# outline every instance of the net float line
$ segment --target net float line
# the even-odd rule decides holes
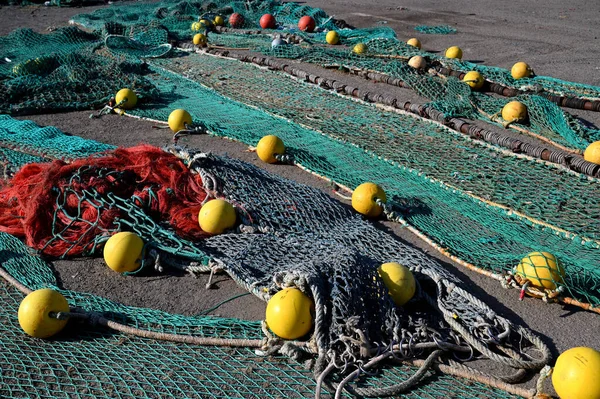
[[[559,106],[568,108],[585,110],[589,111],[600,112],[600,101],[567,96],[563,96],[550,93],[543,91],[537,92],[536,90],[535,94],[539,96],[543,97]],[[532,94],[533,92],[525,90],[514,89],[503,85],[486,80],[482,89],[488,91],[507,97],[513,97],[525,94]],[[465,72],[453,70],[449,68],[441,66],[436,66],[435,70],[439,73],[446,76],[452,76],[461,79],[465,76]]]
[[[231,51],[211,48],[204,51],[212,55],[236,59],[242,62],[252,63],[256,65],[284,72],[308,83],[314,84],[326,89],[357,98],[366,102],[382,104],[397,109],[404,110],[443,124],[474,139],[479,140],[508,149],[515,155],[522,154],[541,160],[562,168],[586,175],[592,178],[600,178],[600,165],[589,162],[571,152],[552,148],[548,146],[526,143],[511,136],[480,127],[458,118],[447,118],[440,112],[420,104],[412,104],[391,95],[385,95],[346,84],[338,80],[326,78],[307,72],[286,62],[268,57],[248,54],[239,54]],[[363,71],[357,74],[371,80],[392,84],[399,87],[410,88],[407,84],[399,79],[375,72]]]

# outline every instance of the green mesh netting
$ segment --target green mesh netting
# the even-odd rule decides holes
[[[472,93],[462,85],[452,84],[452,78],[448,81],[419,73],[398,60],[383,58],[379,56],[398,56],[407,57],[418,54],[458,70],[477,70],[490,80],[512,87],[527,88],[535,92],[541,89],[562,94],[588,98],[600,95],[598,88],[544,77],[515,81],[507,70],[456,60],[450,60],[438,55],[422,52],[397,40],[393,31],[388,28],[372,28],[368,29],[340,29],[341,43],[352,46],[358,42],[366,42],[370,50],[367,55],[357,56],[345,49],[341,50],[310,45],[310,43],[324,43],[325,33],[310,34],[287,30],[302,36],[306,41],[303,47],[288,45],[270,49],[271,35],[256,35],[252,38],[247,35],[211,35],[211,44],[237,48],[245,48],[284,58],[293,58],[325,66],[337,65],[381,72],[406,82],[421,95],[432,100],[434,108],[439,110],[449,117],[479,118],[489,122],[509,100],[496,98],[478,93]],[[530,109],[530,126],[519,126],[547,138],[563,146],[583,150],[592,142],[600,139],[600,130],[585,125],[575,118],[561,110],[558,106],[539,96],[528,95],[526,103]],[[114,21],[129,25],[138,25],[148,17],[131,7],[124,6],[114,9],[111,13],[100,10],[92,14],[75,16],[75,21],[85,26],[100,28],[101,22]],[[183,25],[183,34],[178,24],[160,19],[152,21],[183,40],[189,40],[189,27]],[[190,4],[178,2],[176,14],[180,21],[186,15],[191,18],[202,13],[203,9],[190,9]],[[266,9],[262,5],[258,10],[246,11],[250,20],[257,21]],[[172,5],[166,8],[156,6],[153,11],[174,14]],[[269,11],[279,16],[276,3],[269,3]],[[291,9],[293,3],[287,3],[282,8]],[[300,7],[302,12],[298,11],[294,16],[303,15],[304,7]],[[221,11],[229,10],[221,4]]]
[[[0,293],[5,302],[2,312],[2,336],[0,342],[7,350],[1,351],[3,384],[0,392],[10,397],[32,394],[43,397],[54,397],[61,394],[101,397],[110,397],[114,394],[124,397],[246,397],[250,396],[269,397],[310,397],[316,388],[312,376],[297,363],[276,357],[259,357],[250,350],[215,347],[199,347],[138,338],[73,323],[67,332],[50,341],[38,341],[22,335],[15,313],[22,295],[2,282]],[[290,230],[289,238],[260,234],[228,234],[207,239],[205,243],[197,243],[221,258],[229,271],[241,281],[258,278],[252,289],[259,290],[270,278],[259,273],[257,259],[272,251],[282,263],[270,267],[286,268],[290,264],[297,273],[310,266],[303,263],[293,264],[303,255],[302,246],[307,245],[313,258],[330,245],[319,238],[324,233],[338,243],[353,246],[367,256],[396,256],[406,264],[418,266],[418,275],[434,272],[439,278],[438,288],[445,286],[444,279],[450,279],[452,287],[447,299],[440,299],[439,306],[447,300],[450,313],[461,323],[471,323],[473,314],[478,322],[496,315],[479,301],[475,307],[464,307],[467,294],[455,285],[457,281],[413,248],[387,237],[317,190],[290,182],[238,161],[203,157],[203,171],[223,180],[223,194],[246,205],[258,227],[271,227],[278,232]],[[257,338],[262,335],[258,323],[211,317],[185,317],[148,309],[127,307],[94,295],[61,290],[50,268],[12,236],[2,233],[0,237],[0,260],[4,269],[30,288],[50,287],[61,291],[67,298],[71,306],[97,312],[109,319],[148,330],[208,337],[233,338]],[[429,375],[420,387],[409,392],[408,397],[425,398],[447,395],[464,398],[476,398],[483,394],[487,397],[506,398],[512,396],[477,384],[453,378]],[[362,377],[356,381],[356,389],[375,388],[404,381],[414,369],[409,367],[387,368],[378,371],[376,376]],[[56,130],[50,129],[48,148],[56,157],[72,156],[71,148],[82,148],[80,138],[63,136],[60,141]],[[4,140],[18,142],[22,127],[28,132],[34,131],[32,122],[23,122],[4,117],[0,121],[0,126],[12,135]],[[343,269],[356,273],[360,268],[349,267],[343,250],[323,263],[313,265],[326,275],[324,267],[343,259]],[[88,141],[86,147],[90,155],[106,149],[104,145]],[[486,333],[497,334],[505,321],[498,319],[500,326],[485,324]],[[339,274],[329,283],[334,287],[347,277]],[[312,237],[316,246],[309,241],[298,241],[299,236],[307,234]],[[371,279],[354,279],[353,287]],[[334,302],[345,294],[337,290]],[[273,217],[275,207],[283,217]],[[368,259],[360,257],[363,270]],[[38,137],[43,136],[44,129],[38,128]],[[340,228],[345,234],[335,234]],[[293,212],[285,211],[292,205]],[[433,317],[430,310],[426,319]]]
[[[181,2],[114,7],[75,18],[103,30],[82,42],[71,30],[55,33],[55,54],[79,55],[78,46],[94,48],[93,59],[114,62],[135,72],[124,74],[148,89],[147,107],[137,113],[150,118],[165,120],[171,108],[182,107],[197,113],[199,98],[203,104],[214,94],[190,80],[182,79],[181,74],[207,84],[224,94],[267,109],[270,113],[288,118],[292,123],[284,122],[279,133],[285,138],[300,125],[308,126],[317,133],[357,146],[387,160],[380,167],[387,171],[393,163],[443,182],[444,198],[450,195],[468,201],[469,205],[457,205],[448,210],[449,198],[428,207],[434,210],[426,215],[408,214],[406,219],[437,242],[469,262],[498,271],[513,267],[528,251],[556,246],[561,258],[576,271],[568,276],[569,294],[587,302],[598,303],[598,295],[594,283],[598,273],[588,266],[596,261],[598,204],[593,194],[595,180],[580,179],[557,169],[552,169],[528,159],[519,159],[496,151],[419,119],[394,115],[295,84],[282,74],[266,74],[247,66],[238,68],[236,62],[215,61],[209,57],[180,57],[181,53],[173,53],[167,61],[148,61],[177,72],[173,76],[152,69],[138,59],[145,52],[161,46],[170,37],[189,36],[190,23],[207,11],[232,11],[225,3],[203,6],[197,3]],[[266,35],[211,34],[216,42],[228,45],[238,43],[281,57],[296,57],[323,65],[345,65],[368,69],[372,66],[393,76],[399,76],[420,94],[431,99],[430,105],[450,116],[464,115],[485,118],[497,111],[506,100],[471,92],[466,85],[453,78],[444,79],[420,74],[397,60],[383,57],[422,54],[419,50],[391,38],[369,39],[370,56],[358,56],[343,48],[326,48],[310,45],[270,48],[270,37]],[[526,96],[522,98],[530,107],[530,130],[559,142],[579,148],[597,137],[598,131],[582,127],[581,123],[544,99],[534,96]],[[256,110],[238,115],[227,111],[233,102],[216,97],[215,115],[207,118],[212,131],[254,144],[266,132],[246,127]],[[370,166],[361,176],[348,174],[347,167],[331,170],[319,162],[337,163],[338,152],[325,150],[319,159],[303,154],[299,159],[308,167],[351,187],[380,176]],[[528,220],[501,210],[486,207],[462,192],[501,204],[552,225],[545,232],[539,223],[533,231]],[[468,217],[484,225],[475,236],[465,236],[457,220]],[[108,53],[100,40],[107,35],[125,36],[107,48],[120,54]],[[10,112],[18,112],[24,104],[19,98],[8,97],[7,104],[12,102]],[[18,39],[5,38],[4,47],[18,54]],[[95,89],[81,94],[97,97],[100,103],[110,95],[108,88],[99,95]],[[140,52],[127,46],[130,40],[148,45]],[[227,68],[236,73],[222,73],[212,76],[212,68]],[[270,88],[265,101],[252,94],[262,91],[264,87]],[[24,43],[36,43],[40,40],[27,40],[31,33],[19,32]],[[24,61],[35,59],[36,55],[21,49]],[[400,189],[398,198],[411,197],[410,190]],[[398,177],[389,186],[393,192],[402,180]],[[494,254],[485,246],[497,242],[498,249]],[[305,103],[313,104],[313,95],[318,106],[308,112]],[[337,109],[340,117],[333,117],[324,109]],[[378,35],[386,31],[365,31],[365,36]],[[297,151],[304,150],[299,142],[289,144]],[[401,172],[394,167],[383,178]],[[582,256],[576,256],[577,248],[587,248]],[[271,116],[265,118],[265,127],[272,126]],[[37,112],[31,104],[22,112]],[[205,116],[198,112],[196,118],[204,122]],[[466,216],[463,208],[475,207]],[[201,78],[194,68],[208,75]],[[43,104],[37,110],[54,108]],[[264,7],[253,11],[257,15],[263,12]],[[431,215],[442,212],[437,220]],[[266,79],[263,83],[252,75]],[[12,84],[14,78],[2,81]],[[63,42],[69,45],[63,50],[61,46]],[[11,96],[20,91],[9,90]],[[480,159],[486,160],[482,170]],[[243,89],[236,93],[239,84]]]
[[[427,176],[447,183],[452,186],[503,205],[587,238],[600,239],[600,221],[596,217],[600,212],[600,202],[594,196],[599,184],[584,177],[577,178],[566,171],[556,170],[534,160],[521,160],[432,123],[423,122],[410,115],[398,115],[357,102],[288,78],[284,75],[233,60],[195,54],[180,58],[176,64],[168,60],[158,60],[156,64],[210,87],[220,93],[297,123],[307,125],[332,137],[349,142],[399,164],[420,171]],[[570,186],[568,193],[555,188]],[[530,203],[529,198],[537,198],[536,203]]]
[[[98,108],[106,103],[121,87],[131,87],[139,91],[141,97],[152,95],[153,89],[142,77],[145,66],[140,60],[127,57],[103,56],[99,48],[103,42],[100,34],[85,32],[73,26],[59,29],[47,35],[38,34],[29,29],[19,29],[0,39],[0,108],[0,112],[14,114],[27,114],[66,110],[77,110]]]
[[[482,93],[474,92],[465,84],[453,77],[437,77],[417,71],[395,57],[401,57],[405,60],[414,55],[421,55],[438,62],[447,60],[437,55],[425,53],[410,45],[391,39],[372,39],[366,43],[369,49],[367,55],[356,55],[345,49],[335,49],[313,46],[281,46],[274,49],[262,50],[265,54],[281,58],[291,58],[324,66],[340,66],[379,72],[401,80],[406,83],[420,95],[431,100],[434,108],[442,112],[448,117],[464,117],[492,122],[493,116],[501,111],[503,106],[515,98],[498,98]],[[562,110],[559,106],[540,96],[529,94],[520,98],[528,106],[529,118],[527,126],[517,125],[538,135],[548,138],[563,146],[581,150],[585,149],[591,142],[600,140],[600,130],[587,126],[579,120]],[[487,78],[483,65],[476,68]]]
[[[432,26],[422,25],[420,25],[413,28],[417,31],[424,34],[453,34],[457,32],[458,31],[454,28],[448,25]]]
[[[512,269],[527,252],[550,248],[567,267],[566,286],[570,295],[594,304],[600,303],[596,282],[600,276],[594,265],[599,260],[598,243],[592,240],[582,241],[582,236],[569,236],[475,199],[455,187],[473,190],[489,177],[488,191],[503,186],[505,191],[497,194],[496,199],[537,214],[546,206],[555,207],[555,213],[544,215],[558,221],[567,202],[559,198],[572,190],[593,190],[581,198],[580,210],[574,210],[573,223],[563,220],[560,225],[573,227],[584,214],[597,215],[597,204],[588,209],[597,181],[584,178],[577,179],[563,171],[545,166],[532,160],[518,159],[469,140],[447,129],[412,117],[384,113],[371,106],[361,105],[309,86],[303,86],[287,78],[294,90],[278,91],[265,97],[272,105],[255,102],[252,91],[240,90],[246,83],[240,74],[240,82],[229,82],[215,71],[215,90],[226,92],[231,88],[252,104],[266,106],[269,111],[291,119],[280,118],[221,96],[190,79],[185,79],[174,73],[157,70],[151,81],[164,92],[177,92],[177,98],[170,98],[168,106],[154,104],[147,110],[139,109],[132,112],[137,115],[165,121],[171,109],[184,108],[217,135],[229,137],[254,145],[266,134],[277,133],[298,162],[313,171],[349,187],[355,187],[365,181],[376,181],[399,203],[408,202],[410,210],[403,216],[411,224],[459,257],[483,268],[499,272]],[[290,121],[297,116],[288,107],[305,91],[310,94],[310,106],[305,102],[298,122]],[[338,114],[329,112],[320,98],[336,99]],[[436,156],[426,157],[436,151],[437,146],[447,140],[455,146]],[[449,185],[430,180],[431,176],[409,166],[423,168],[446,181]],[[484,162],[499,163],[487,172],[479,172]],[[362,109],[361,119],[346,116],[353,109]],[[546,180],[549,187],[540,190],[539,196],[531,195],[532,190],[542,187]],[[465,151],[450,168],[448,158],[458,154]],[[379,116],[375,125],[368,123],[370,113]],[[262,76],[255,67],[248,76]],[[275,73],[263,83],[284,76]],[[569,186],[569,190],[555,190],[556,185]],[[422,141],[424,148],[408,150]],[[414,162],[415,156],[424,158],[418,166]],[[561,177],[561,183],[551,183],[551,178]],[[540,172],[539,178],[531,177],[536,169]],[[319,127],[320,131],[299,125]],[[201,104],[196,103],[197,96],[203,99]],[[588,221],[596,224],[593,215]],[[523,172],[513,172],[522,166]],[[548,199],[543,207],[539,204]]]

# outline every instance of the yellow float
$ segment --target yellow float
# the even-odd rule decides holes
[[[228,202],[222,199],[214,199],[205,203],[200,210],[198,217],[200,227],[203,231],[212,235],[220,234],[234,226],[237,218],[235,208]]]
[[[137,270],[141,265],[141,261],[144,244],[143,241],[137,234],[130,232],[120,232],[109,238],[104,247],[103,254],[105,262],[109,268],[120,273],[131,272]]]
[[[552,383],[556,392],[561,399],[600,399],[600,352],[592,348],[586,347],[576,347],[567,350],[560,355],[557,360],[552,373]]]
[[[554,255],[547,252],[532,252],[523,258],[516,268],[516,275],[529,280],[532,285],[538,288],[544,288],[552,290],[556,288],[556,283],[562,283],[565,275],[565,272]]]
[[[266,310],[266,323],[271,331],[281,338],[291,340],[301,338],[311,330],[313,322],[314,304],[310,298],[297,288],[285,288],[273,296],[268,302]]]
[[[395,262],[392,262],[383,264],[378,268],[378,272],[393,299],[394,303],[398,306],[402,306],[408,302],[414,295],[416,290],[416,283],[413,274],[407,267]]]
[[[358,186],[354,191],[352,195],[352,207],[358,212],[369,217],[378,217],[384,209],[376,203],[376,199],[379,199],[385,203],[387,199],[384,190],[375,183],[367,182]]]
[[[256,150],[258,157],[264,162],[269,163],[273,163],[277,162],[276,155],[283,155],[285,152],[285,146],[282,140],[278,137],[274,135],[267,135],[262,138],[257,145]]]
[[[168,121],[168,125],[171,130],[176,133],[182,130],[187,129],[187,127],[191,126],[192,122],[192,118],[190,114],[186,110],[180,109],[176,109],[169,114]]]
[[[26,334],[36,338],[47,338],[56,334],[62,330],[66,324],[68,320],[60,320],[50,316],[50,313],[65,312],[69,312],[69,307],[68,303],[62,294],[52,289],[47,288],[34,291],[27,295],[22,301],[18,310],[18,320],[21,327]]]

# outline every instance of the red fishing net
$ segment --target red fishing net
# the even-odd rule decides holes
[[[67,163],[60,161],[26,165],[8,182],[0,188],[0,230],[24,238],[27,244],[36,249],[43,249],[43,253],[51,256],[78,255],[85,254],[94,238],[119,227],[116,221],[130,217],[127,211],[114,202],[113,198],[129,199],[156,222],[166,222],[181,238],[194,239],[206,236],[199,226],[197,216],[206,195],[200,176],[194,174],[175,156],[152,146],[142,145],[135,147],[115,150],[102,156],[82,159]]]

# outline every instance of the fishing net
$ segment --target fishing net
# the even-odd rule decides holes
[[[47,35],[43,35],[28,29],[17,30],[5,37],[0,38],[0,104],[0,112],[14,114],[29,114],[55,111],[93,109],[103,106],[121,87],[131,87],[138,91],[141,97],[152,97],[153,89],[143,77],[145,65],[138,59],[122,57],[105,57],[95,52],[103,42],[100,34],[88,33],[73,27],[59,29]]]
[[[269,354],[278,351],[297,360],[308,360],[314,375],[325,379],[327,385],[342,392],[347,381],[341,379],[347,375],[356,376],[390,358],[413,358],[417,355],[457,365],[443,354],[454,352],[490,359],[509,368],[538,370],[549,361],[549,350],[530,332],[501,317],[462,288],[460,282],[421,251],[382,232],[318,190],[275,176],[244,162],[172,146],[167,152],[144,146],[101,153],[66,164],[59,160],[25,166],[0,190],[0,200],[18,220],[2,219],[2,229],[23,237],[44,255],[63,256],[99,253],[99,241],[114,227],[135,231],[153,248],[164,256],[162,265],[208,271],[215,268],[224,270],[250,292],[265,300],[285,286],[297,287],[314,299],[316,310],[314,330],[308,341],[282,341],[269,334],[262,350]],[[2,352],[4,357],[21,356],[19,361],[4,362],[4,391],[11,393],[59,386],[67,392],[82,389],[82,378],[92,379],[85,392],[94,394],[107,386],[119,391],[127,383],[148,388],[132,395],[155,397],[178,376],[179,365],[162,383],[146,376],[182,360],[178,354],[191,348],[133,338],[125,344],[113,344],[124,337],[103,336],[100,332],[84,328],[81,334],[91,341],[89,345],[76,334],[78,343],[56,341],[37,348],[37,359],[61,359],[67,350],[74,351],[66,365],[50,361],[41,367],[53,373],[52,380],[36,381],[36,373],[20,374],[32,341],[17,334],[14,313],[3,327],[7,333],[1,342],[12,350]],[[203,317],[185,317],[149,310],[130,308],[90,295],[62,290],[71,305],[129,325],[154,330],[198,336],[255,337],[260,331],[257,324]],[[221,196],[237,206],[244,229],[206,238],[197,226],[195,232],[182,220],[195,212],[205,196]],[[40,258],[28,254],[14,237],[2,234],[3,268],[29,288],[58,287],[51,271]],[[413,269],[420,290],[409,306],[396,308],[376,270],[383,261],[397,261]],[[205,355],[185,367],[187,379],[208,367],[223,372],[223,380],[236,378],[228,361],[243,351],[207,347]],[[399,386],[381,387],[387,373],[364,379],[350,390],[356,394],[371,396],[388,395],[400,390]],[[277,390],[304,380],[292,365],[278,369],[284,380]],[[12,133],[11,138],[17,143],[22,124],[31,129],[33,124],[2,117],[2,127]],[[65,136],[50,149],[59,158],[72,155],[67,151],[75,138]],[[202,396],[211,384],[205,379],[179,388]],[[263,358],[255,368],[276,367],[282,360]],[[5,286],[2,295],[15,306],[15,293]],[[129,377],[118,372],[130,367],[142,369]],[[35,176],[43,182],[27,190],[27,182]],[[94,369],[112,377],[105,380],[92,377]],[[38,200],[22,209],[24,195]],[[128,363],[117,367],[112,359],[129,358]],[[209,359],[224,356],[215,369]],[[34,218],[38,226],[33,235],[29,229]],[[105,360],[91,364],[102,353]],[[261,389],[248,382],[246,389]],[[207,396],[218,397],[218,392],[211,391]],[[170,208],[169,217],[165,217],[164,208]]]
[[[199,122],[206,123],[213,134],[228,136],[252,145],[274,126],[300,164],[351,188],[367,180],[380,181],[399,203],[414,198],[427,205],[404,215],[402,221],[417,229],[452,254],[483,269],[497,273],[509,271],[529,252],[552,248],[568,270],[565,280],[555,283],[571,296],[587,303],[598,304],[598,273],[592,265],[598,262],[598,202],[593,198],[597,181],[523,157],[517,157],[466,138],[440,126],[421,119],[387,112],[291,80],[283,74],[265,71],[233,61],[163,50],[170,40],[190,36],[190,24],[205,12],[246,12],[248,22],[276,3],[256,4],[243,11],[237,3],[204,3],[178,2],[112,7],[75,18],[77,22],[99,30],[87,34],[70,27],[42,37],[30,31],[17,31],[2,40],[2,53],[10,55],[11,62],[2,64],[5,112],[20,113],[91,107],[103,103],[121,87],[130,86],[140,93],[142,108],[132,112],[143,117],[164,121],[173,108],[187,108]],[[278,57],[294,57],[322,65],[345,66],[379,70],[400,78],[430,101],[429,106],[449,116],[467,116],[491,120],[507,100],[472,92],[468,86],[454,78],[421,74],[394,58],[424,53],[391,37],[390,29],[353,30],[341,29],[342,38],[366,40],[371,52],[366,56],[355,55],[347,49],[306,44],[270,48],[271,36],[234,33],[210,34],[210,40],[223,45],[246,45]],[[519,98],[529,106],[529,131],[577,149],[598,138],[598,131],[585,125],[542,97],[529,95]],[[64,90],[65,83],[43,86],[48,90],[40,91],[33,79],[45,82],[52,76],[80,68],[83,75],[70,90]],[[34,73],[15,77],[14,67],[31,63]],[[301,135],[315,141],[315,154],[309,154]],[[67,65],[34,61],[41,57],[51,57]],[[291,4],[278,5],[290,16]],[[469,235],[461,227],[465,225],[474,225]],[[40,43],[52,42],[52,53]],[[68,62],[74,57],[83,57],[84,62]],[[323,33],[315,33],[315,43],[322,39]],[[321,12],[304,8],[297,13]],[[374,166],[372,156],[381,157]],[[237,98],[249,107],[231,100]],[[414,181],[414,188],[404,181]],[[256,111],[257,106],[269,112]]]
[[[191,33],[189,24],[198,16],[208,11],[226,13],[234,10],[245,15],[246,28],[257,28],[256,23],[265,12],[271,12],[281,21],[283,30],[265,31],[260,34],[236,34],[230,32],[210,35],[209,42],[214,45],[236,48],[245,48],[281,58],[290,58],[329,67],[334,66],[380,72],[406,83],[419,94],[432,101],[432,106],[449,117],[464,117],[494,122],[498,113],[510,99],[500,99],[481,93],[471,92],[470,88],[453,78],[437,77],[421,73],[408,66],[406,62],[411,55],[423,55],[434,65],[442,65],[458,71],[478,70],[488,80],[505,86],[530,92],[524,100],[530,111],[528,125],[513,125],[520,129],[548,139],[561,146],[583,151],[591,142],[600,140],[600,130],[586,125],[570,115],[545,98],[534,94],[543,91],[555,94],[572,96],[584,99],[600,99],[600,91],[594,86],[584,85],[541,76],[515,81],[507,70],[470,63],[466,61],[447,59],[442,56],[422,51],[397,40],[395,33],[390,28],[338,29],[341,43],[348,46],[361,42],[367,43],[368,54],[356,55],[346,48],[323,47],[326,32],[309,33],[298,31],[294,26],[301,15],[315,15],[317,25],[326,30],[332,28],[322,11],[289,3],[279,6],[274,2],[242,9],[234,3],[207,3],[202,7],[195,3],[182,2],[177,4],[161,3],[146,11],[124,6],[98,11],[88,15],[75,16],[74,21],[86,27],[99,29],[107,22],[116,22],[130,26],[141,26],[157,24],[179,40],[189,41]],[[279,33],[294,34],[304,40],[301,46],[286,45],[271,49],[271,40]],[[425,27],[423,30],[450,33],[447,27]],[[160,18],[151,18],[159,9]],[[168,18],[163,15],[175,15]]]
[[[370,179],[382,184],[403,212],[401,222],[415,228],[446,252],[493,274],[500,281],[529,252],[550,249],[566,267],[565,281],[555,281],[558,292],[595,306],[600,303],[598,271],[593,265],[598,263],[598,202],[593,194],[598,181],[527,157],[519,157],[466,138],[442,126],[347,99],[290,79],[286,74],[264,71],[233,61],[164,50],[163,46],[180,37],[189,40],[191,23],[206,13],[246,12],[247,21],[257,21],[252,16],[279,7],[291,15],[292,5],[254,4],[222,3],[167,2],[113,7],[75,18],[77,22],[98,30],[83,39],[72,30],[57,31],[48,37],[55,45],[51,56],[59,59],[88,53],[100,65],[116,65],[129,71],[123,74],[129,81],[110,80],[102,69],[83,87],[82,81],[73,89],[56,93],[57,85],[43,92],[30,85],[31,101],[20,100],[21,90],[5,90],[9,113],[38,112],[42,110],[82,108],[104,102],[119,88],[129,85],[141,93],[141,107],[132,114],[164,122],[173,108],[189,109],[196,121],[206,124],[212,134],[231,137],[254,146],[267,131],[280,135],[299,164],[350,188]],[[491,121],[507,100],[471,91],[469,87],[456,79],[418,73],[402,61],[408,56],[422,54],[441,63],[441,58],[400,42],[386,29],[357,30],[341,29],[342,39],[367,41],[369,54],[356,56],[348,48],[319,46],[323,31],[307,37],[306,43],[270,48],[271,34],[211,33],[209,41],[227,46],[246,46],[273,56],[297,58],[322,65],[376,70],[398,77],[431,102],[427,105],[449,116],[467,116]],[[598,137],[598,130],[585,125],[542,97],[527,94],[519,98],[529,107],[529,124],[520,127],[569,148],[581,148]],[[45,56],[49,49],[35,46],[41,39],[29,40],[31,31],[17,31],[2,41],[2,53],[10,51],[19,64]],[[9,88],[17,81],[28,83],[34,78],[42,79],[44,73],[14,77],[14,63],[2,65],[5,76],[1,83]],[[302,8],[298,13],[313,13],[321,26],[329,22],[317,9]],[[597,88],[563,82],[588,94]],[[94,78],[107,86],[94,87]],[[561,163],[565,156],[559,154],[554,162]]]
[[[561,259],[568,271],[565,281],[555,281],[571,295],[591,303],[599,303],[594,281],[598,281],[597,269],[593,267],[599,255],[593,228],[580,235],[573,234],[578,221],[588,219],[581,227],[596,224],[597,205],[592,205],[597,181],[586,177],[575,178],[570,172],[530,159],[518,158],[467,138],[442,126],[407,115],[393,114],[331,93],[288,78],[288,87],[283,90],[264,90],[276,77],[278,73],[208,56],[191,56],[190,63],[179,60],[174,73],[156,68],[161,77],[155,76],[154,84],[169,93],[176,86],[179,97],[161,112],[154,106],[133,111],[136,115],[165,121],[171,108],[186,108],[214,134],[232,138],[254,145],[268,132],[276,132],[299,164],[344,186],[355,187],[365,181],[375,181],[384,187],[394,203],[404,210],[401,218],[461,258],[495,273],[511,270],[526,253],[549,248]],[[568,194],[569,190],[587,190],[588,194],[576,195],[564,202],[556,199]],[[568,204],[575,204],[579,199],[582,203],[574,209],[572,220],[566,220]],[[212,89],[231,95],[251,105],[247,106],[217,94]],[[529,214],[537,214],[538,220],[515,213],[515,208]],[[198,83],[196,76],[203,76],[202,81],[211,85],[210,90]],[[211,77],[199,64],[208,63]],[[193,102],[198,95],[204,100],[201,106]],[[550,219],[569,231],[547,223]],[[176,80],[184,71],[188,78]],[[265,108],[270,114],[257,110],[256,106]],[[490,205],[489,200],[500,202],[497,206]],[[556,187],[566,187],[571,189],[558,191]],[[546,214],[539,211],[554,208]],[[252,85],[259,82],[262,90]],[[489,172],[481,171],[489,164]]]
[[[457,31],[456,29],[450,26],[446,25],[434,26],[420,25],[413,28],[417,31],[424,34],[443,34],[443,35],[456,33]]]

